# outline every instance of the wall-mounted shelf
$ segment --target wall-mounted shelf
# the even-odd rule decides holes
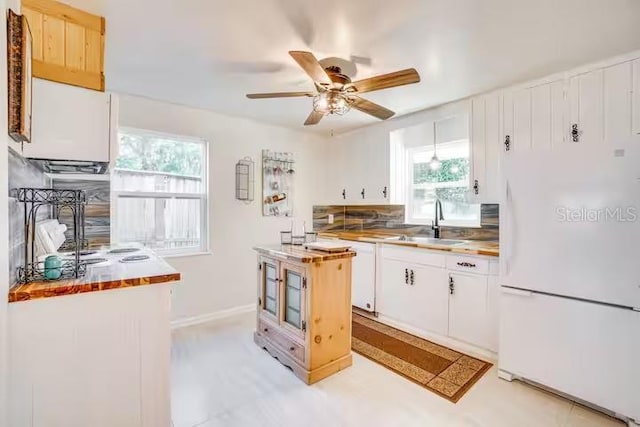
[[[239,161],[236,165],[236,199],[247,202],[251,202],[254,200],[255,182],[255,168],[254,161],[249,157],[245,157]]]

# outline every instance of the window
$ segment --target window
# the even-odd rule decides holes
[[[437,154],[441,162],[441,167],[435,171],[430,168],[429,162],[434,153],[433,146],[425,146],[408,150],[408,163],[407,168],[409,175],[407,206],[407,215],[412,223],[431,223],[435,218],[435,204],[437,199],[441,200],[444,219],[441,224],[464,226],[477,226],[480,213],[479,206],[467,203],[467,196],[469,189],[469,176],[470,168],[468,139],[439,144],[437,148]]]
[[[467,116],[460,116],[438,122],[437,156],[441,162],[440,168],[436,170],[430,169],[430,161],[434,154],[433,135],[433,122],[392,132],[390,137],[391,145],[391,172],[392,202],[406,204],[406,222],[413,224],[430,224],[435,218],[435,204],[438,199],[442,202],[444,220],[440,221],[442,225],[475,227],[480,225],[480,205],[468,203],[470,176],[470,145],[467,134]]]
[[[208,156],[207,143],[201,139],[156,133],[149,131],[120,128],[118,136],[118,156],[112,178],[115,206],[113,239],[117,244],[138,243],[155,250],[161,255],[182,254],[206,251],[208,247],[207,230],[207,174]]]

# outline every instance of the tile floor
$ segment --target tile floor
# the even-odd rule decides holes
[[[174,427],[265,427],[276,426],[280,427],[403,426],[440,427],[567,427],[625,426],[621,422],[525,384],[516,381],[511,383],[498,379],[495,366],[456,405],[354,353],[354,366],[312,386],[307,386],[269,355],[254,344],[252,338],[255,316],[248,314],[216,322],[176,330],[173,337],[172,362],[172,411]]]

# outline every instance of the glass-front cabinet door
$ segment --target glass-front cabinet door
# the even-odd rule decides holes
[[[306,278],[305,269],[285,263],[282,263],[283,295],[282,303],[281,324],[300,336],[304,336],[306,330],[305,313]]]
[[[261,297],[259,302],[263,311],[273,316],[277,319],[278,317],[278,309],[279,279],[278,264],[276,261],[266,258],[261,258],[261,272],[262,276],[260,293]]]

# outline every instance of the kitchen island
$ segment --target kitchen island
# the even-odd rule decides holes
[[[171,347],[170,314],[171,287],[180,280],[180,274],[150,250],[140,249],[132,253],[109,253],[106,249],[85,259],[100,257],[100,261],[87,266],[86,276],[76,279],[15,285],[9,292],[9,378],[11,393],[9,397],[9,425],[77,425],[97,427],[126,426],[170,426],[170,361]],[[134,258],[132,262],[121,262],[128,256],[145,256],[149,258]]]
[[[257,325],[253,340],[291,370],[304,382],[311,384],[352,365],[351,346],[351,286],[352,258],[357,254],[350,250],[329,253],[316,250],[308,250],[301,246],[283,245],[254,247],[258,254],[258,298]]]

